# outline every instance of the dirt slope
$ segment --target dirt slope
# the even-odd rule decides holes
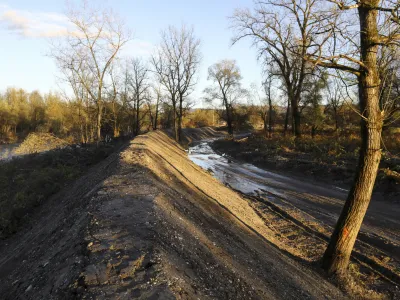
[[[319,275],[295,261],[276,247],[270,230],[244,199],[223,185],[189,160],[184,150],[160,131],[137,137],[119,156],[112,156],[75,184],[73,188],[58,196],[38,218],[37,224],[0,248],[0,292],[7,299],[57,299],[61,298],[112,299],[150,298],[155,299],[313,299],[343,299],[341,292]]]
[[[225,136],[227,136],[227,132],[219,130],[218,131],[216,127],[203,127],[199,128],[187,128],[183,129],[183,133],[182,140],[181,144],[185,146],[186,147],[190,144],[201,140],[210,139],[221,138]],[[174,139],[175,135],[172,129],[168,129],[164,131],[166,132],[166,134],[173,139]]]

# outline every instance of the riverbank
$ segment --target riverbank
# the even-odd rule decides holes
[[[289,175],[283,171],[278,173],[260,168],[248,163],[237,160],[227,155],[216,153],[210,146],[219,141],[199,142],[189,149],[189,158],[227,186],[243,194],[248,200],[250,206],[264,219],[276,236],[276,245],[300,259],[314,265],[318,268],[319,263],[342,208],[348,192],[332,183],[326,184]],[[397,217],[400,213],[400,206],[384,201],[372,201],[357,240],[348,277],[340,282],[347,282],[344,286],[353,294],[367,298],[376,297],[373,291],[385,291],[387,288],[393,292],[397,289],[384,278],[388,278],[396,282],[400,282],[400,237],[399,233],[400,225]]]
[[[279,137],[271,139],[266,138],[260,134],[254,134],[244,139],[219,139],[212,143],[211,147],[216,151],[245,162],[253,164],[261,168],[278,172],[282,172],[304,180],[320,182],[328,184],[333,184],[344,189],[348,189],[353,180],[358,159],[358,141],[349,139],[345,147],[338,142],[312,140],[306,137],[297,141],[293,138],[285,138]],[[394,153],[385,153],[383,156],[375,188],[375,198],[381,200],[386,200],[391,202],[400,203],[400,157]]]

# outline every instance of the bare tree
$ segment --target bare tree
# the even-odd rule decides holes
[[[381,80],[379,75],[378,58],[379,49],[387,47],[398,47],[400,37],[399,2],[394,0],[362,0],[352,1],[330,0],[325,2],[325,7],[319,11],[313,11],[314,21],[318,23],[320,27],[318,37],[312,41],[313,46],[308,52],[305,58],[317,66],[339,70],[353,75],[358,86],[358,90],[361,124],[361,146],[356,176],[323,258],[323,267],[330,273],[341,273],[347,268],[352,250],[370,201],[381,157],[381,134],[386,112],[380,108]]]
[[[237,100],[243,96],[244,91],[241,87],[241,83],[240,82],[242,78],[239,69],[234,60],[223,60],[209,67],[208,72],[208,80],[212,81],[214,85],[209,87],[204,90],[206,101],[210,103],[215,100],[219,100],[225,111],[229,135],[233,135],[233,107]]]
[[[246,9],[236,10],[232,18],[233,26],[237,33],[233,40],[233,44],[244,38],[250,37],[259,51],[259,57],[265,60],[265,63],[269,64],[273,63],[277,68],[278,72],[285,86],[291,110],[293,122],[293,132],[297,137],[301,136],[301,130],[300,126],[301,120],[299,106],[304,81],[308,75],[312,75],[312,71],[309,64],[305,59],[305,55],[318,25],[312,18],[313,8],[318,5],[319,0],[269,0],[265,1],[255,1],[255,7],[253,11]]]
[[[159,80],[163,85],[170,95],[170,99],[173,107],[173,111],[175,135],[176,141],[181,141],[182,118],[185,110],[185,104],[184,102],[191,93],[196,83],[195,76],[199,66],[201,58],[200,49],[200,40],[195,37],[193,28],[188,28],[183,25],[180,29],[170,26],[167,31],[162,32],[162,41],[157,53],[152,59],[152,63]]]
[[[129,87],[132,93],[131,98],[128,98],[128,102],[132,105],[133,102],[134,120],[134,131],[135,135],[139,135],[141,127],[141,122],[144,117],[144,114],[141,115],[142,107],[148,101],[150,84],[149,83],[149,70],[147,66],[143,60],[135,58],[131,60],[127,66],[128,70],[128,81]]]
[[[179,138],[176,136],[177,124],[177,117],[176,119],[177,111],[177,77],[173,63],[170,60],[167,54],[162,47],[158,48],[156,53],[152,56],[151,60],[156,76],[156,80],[160,82],[166,91],[168,95],[172,108],[172,122],[175,134],[175,139]],[[171,116],[168,112],[168,120],[167,124],[169,123],[169,119]]]
[[[151,87],[152,92],[153,96],[149,98],[148,107],[149,105],[149,113],[151,121],[151,125],[153,130],[157,130],[159,111],[159,110],[163,97],[162,91],[161,84],[153,84]],[[153,102],[150,100],[152,99],[156,100]],[[154,108],[154,113],[153,111]]]
[[[400,49],[396,47],[392,46],[390,47],[380,47],[378,54],[378,60],[380,84],[380,109],[384,111],[386,115],[384,124],[384,128],[388,128],[393,123],[397,120],[395,116],[396,112],[400,111],[400,87],[399,83],[400,79]]]
[[[273,106],[272,101],[273,95],[272,86],[273,76],[269,73],[266,78],[262,83],[263,92],[260,91],[260,89],[256,83],[252,83],[250,86],[250,107],[249,111],[254,110],[256,114],[260,116],[263,122],[263,129],[266,137],[272,137],[273,112]]]
[[[70,71],[65,69],[61,70],[63,75],[63,79],[69,86],[73,92],[73,96],[71,97],[68,92],[64,92],[63,95],[66,100],[76,106],[78,114],[78,118],[80,133],[80,139],[82,144],[85,144],[89,142],[91,138],[91,134],[89,133],[89,129],[90,123],[88,122],[90,119],[90,97],[86,89],[81,82],[81,81],[74,72],[68,72]],[[86,80],[88,86],[91,86],[90,78],[85,77],[85,82]]]
[[[80,9],[70,8],[67,15],[72,27],[67,36],[58,45],[54,45],[51,54],[55,59],[59,68],[65,73],[74,74],[74,76],[86,90],[97,108],[97,141],[101,141],[101,129],[104,104],[103,96],[105,84],[108,79],[108,71],[120,50],[130,40],[130,33],[126,30],[123,22],[114,14],[108,9],[101,10],[90,6],[87,1],[83,1]]]
[[[268,119],[268,137],[270,138],[272,137],[273,117],[273,103],[272,98],[273,98],[272,94],[273,80],[273,76],[272,74],[268,74],[267,78],[264,80],[263,85],[265,91],[266,97],[268,104],[268,116],[266,112],[263,120]],[[265,132],[267,132],[266,125],[266,121],[264,121],[264,125]]]
[[[109,72],[110,80],[110,86],[107,90],[108,94],[108,101],[110,105],[111,109],[112,120],[113,128],[113,137],[119,137],[120,133],[120,118],[121,112],[124,107],[123,97],[122,96],[119,89],[121,88],[121,77],[118,71],[114,68],[110,68]]]
[[[342,88],[340,84],[339,79],[335,78],[332,80],[328,80],[327,87],[327,108],[332,110],[335,124],[335,131],[337,132],[339,128],[339,115],[341,108],[343,104],[344,94],[343,96]]]
[[[301,111],[305,110],[307,113],[304,117],[306,118],[311,126],[311,135],[313,139],[316,134],[318,129],[322,126],[325,117],[324,113],[324,109],[322,108],[323,92],[326,89],[328,73],[323,73],[317,78],[312,78],[312,80],[305,80],[304,85],[303,98]]]

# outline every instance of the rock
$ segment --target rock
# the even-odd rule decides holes
[[[25,293],[30,292],[28,291],[32,290],[33,286],[31,285],[29,285],[27,289],[26,288]]]
[[[98,266],[94,265],[90,265],[88,266],[87,266],[84,274],[85,284],[88,285],[94,285],[103,284],[107,283],[109,278],[108,277],[107,270],[106,266],[102,265]]]

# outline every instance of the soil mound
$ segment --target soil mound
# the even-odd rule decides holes
[[[27,137],[22,143],[15,151],[15,153],[20,155],[36,153],[47,151],[59,148],[64,148],[69,144],[64,140],[59,138],[49,133],[30,133]]]

